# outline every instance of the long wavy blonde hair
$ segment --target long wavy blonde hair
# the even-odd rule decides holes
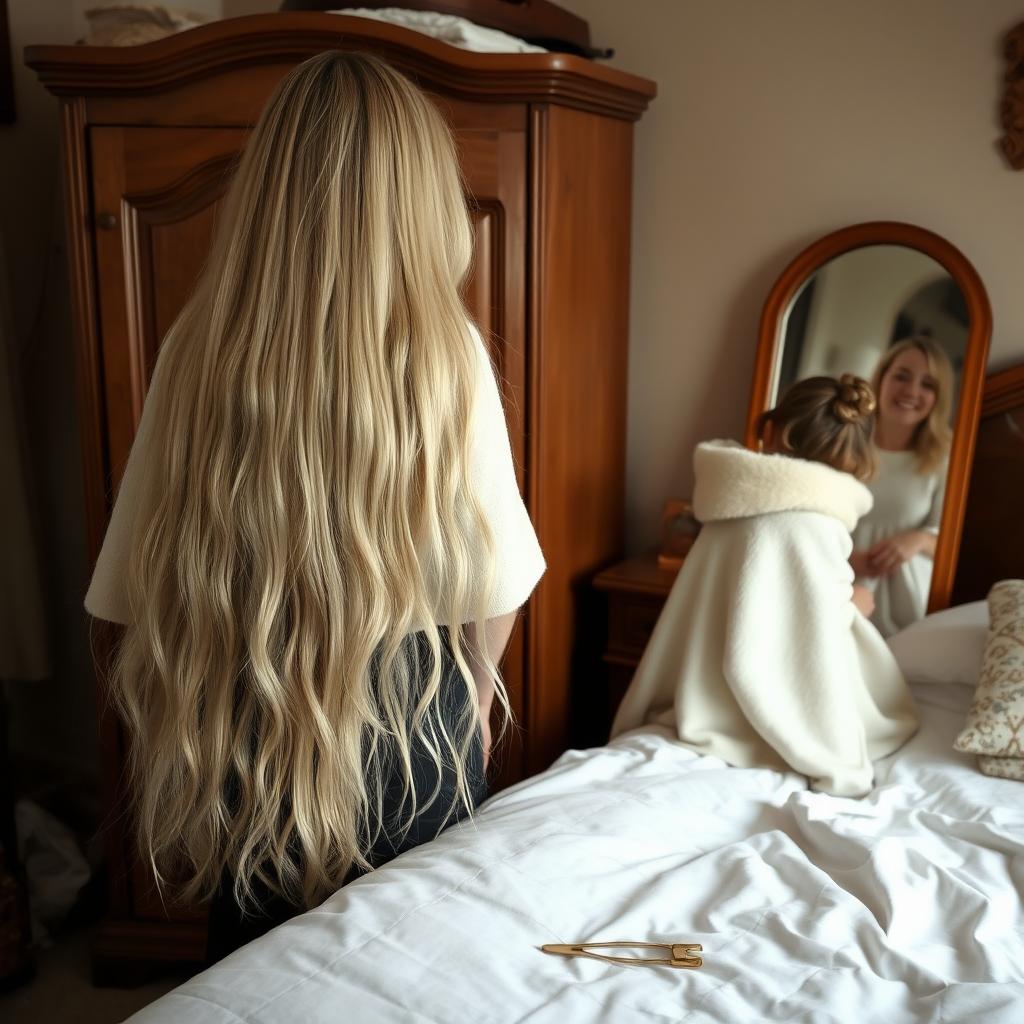
[[[911,349],[919,350],[926,358],[930,375],[935,382],[936,400],[930,413],[916,428],[909,447],[916,453],[917,473],[927,474],[935,470],[948,455],[952,439],[950,420],[954,386],[954,374],[951,362],[943,348],[930,337],[923,335],[914,335],[896,342],[883,354],[872,376],[871,387],[876,395],[880,394],[882,380],[898,357]]]
[[[459,291],[472,259],[471,229],[451,133],[424,94],[377,58],[325,52],[287,73],[257,122],[229,191],[209,261],[193,294],[164,341],[151,457],[126,580],[132,616],[113,673],[114,693],[130,733],[130,770],[139,843],[163,890],[188,901],[213,895],[225,868],[234,876],[239,905],[252,906],[256,879],[292,903],[309,906],[338,887],[384,831],[408,829],[416,812],[440,796],[412,791],[412,739],[457,775],[457,797],[448,814],[470,805],[468,766],[479,716],[472,669],[484,666],[507,713],[507,701],[485,645],[464,642],[463,623],[482,637],[492,569],[473,553],[494,548],[468,477],[470,423],[481,356]],[[454,656],[462,681],[459,728],[448,728],[438,712],[443,649]],[[397,773],[404,781],[402,822],[384,821],[383,787]],[[420,629],[429,645],[429,658],[407,641]]]

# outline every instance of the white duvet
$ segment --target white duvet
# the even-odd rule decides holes
[[[475,819],[340,891],[323,905],[246,947],[131,1018],[136,1024],[272,1022],[520,1022],[633,1021],[996,1022],[1024,1022],[1024,785],[979,774],[969,758],[950,749],[972,693],[964,687],[916,689],[923,729],[902,750],[878,763],[877,786],[859,801],[811,792],[799,775],[730,767],[673,743],[667,731],[636,731],[601,749],[566,754],[549,772],[496,796]],[[604,940],[702,942],[705,966],[698,970],[618,966],[543,954],[541,944]]]

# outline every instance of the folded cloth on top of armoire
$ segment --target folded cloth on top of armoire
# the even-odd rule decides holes
[[[390,23],[429,35],[446,43],[460,48],[479,52],[500,53],[545,53],[545,49],[510,34],[478,24],[463,17],[431,11],[411,10],[397,6],[388,8],[340,7],[334,9],[331,13],[363,17]]]
[[[874,761],[898,748],[918,727],[911,696],[896,661],[878,632],[852,605],[851,529],[871,505],[871,493],[852,476],[822,464],[785,456],[753,453],[730,441],[699,444],[695,454],[695,516],[705,524],[681,570],[613,726],[612,736],[652,721],[676,728],[683,743],[700,753],[714,755],[737,767],[792,768],[810,777],[814,788],[839,795],[860,795],[871,789]]]

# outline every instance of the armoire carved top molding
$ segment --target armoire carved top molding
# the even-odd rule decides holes
[[[332,46],[358,50],[360,39],[429,89],[475,101],[551,102],[636,121],[658,90],[650,80],[564,53],[496,54],[466,51],[402,27],[351,16],[304,12],[259,15],[223,20],[143,45],[129,47],[27,46],[24,59],[53,94],[92,97],[130,96],[165,91],[211,75],[255,64],[293,63]]]

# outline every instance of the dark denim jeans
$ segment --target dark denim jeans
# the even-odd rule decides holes
[[[233,877],[226,871],[210,907],[207,949],[207,959],[211,964],[299,913],[300,909],[287,902],[258,882],[253,885],[262,910],[257,914],[243,915],[233,896]],[[452,816],[448,815],[455,793],[455,773],[451,765],[441,766],[439,794],[431,805],[417,814],[408,832],[405,836],[389,834],[386,828],[371,850],[368,859],[375,868],[406,851],[429,841],[465,814],[465,808]],[[454,735],[464,690],[454,660],[443,647],[444,663],[438,709],[450,734]],[[438,784],[438,768],[421,743],[414,740],[411,749],[413,782],[418,799],[423,802]],[[487,797],[487,787],[483,764],[483,747],[481,734],[478,728],[471,747],[469,766],[469,785],[474,807]],[[401,802],[402,782],[397,771],[384,787],[384,821],[389,822],[401,820],[404,808]],[[430,652],[420,634],[412,640],[420,645],[422,664],[426,664]],[[346,884],[363,873],[354,869],[342,884]]]

